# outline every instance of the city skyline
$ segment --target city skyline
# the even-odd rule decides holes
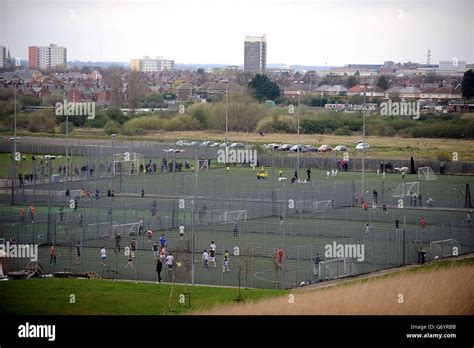
[[[0,44],[9,48],[12,56],[27,59],[29,46],[44,46],[55,43],[68,49],[68,60],[126,62],[135,57],[148,56],[167,56],[179,64],[217,64],[244,65],[244,38],[248,35],[268,35],[267,62],[273,64],[324,66],[340,66],[351,63],[381,64],[385,61],[426,63],[427,48],[431,49],[431,63],[436,64],[440,61],[459,60],[474,61],[474,5],[468,0],[449,1],[445,0],[427,1],[352,1],[340,0],[335,2],[302,0],[291,3],[285,0],[223,1],[206,0],[197,4],[188,0],[168,1],[105,1],[95,2],[18,0],[0,0]],[[38,17],[49,24],[38,31]]]

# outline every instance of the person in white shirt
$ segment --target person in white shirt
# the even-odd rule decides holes
[[[104,245],[100,251],[100,255],[102,262],[103,267],[106,267],[107,254],[105,246]]]
[[[183,240],[184,236],[184,234],[185,228],[183,224],[182,223],[179,227],[179,234],[180,240]]]
[[[202,255],[202,259],[204,267],[204,269],[208,270],[209,255],[207,251],[208,250],[204,250],[203,254]]]
[[[210,249],[209,252],[209,260],[208,264],[209,263],[213,262],[214,263],[214,267],[216,267],[216,263],[215,256],[216,253],[214,249]]]
[[[215,251],[216,251],[216,245],[214,241],[211,241],[210,248],[211,249]]]
[[[171,278],[173,273],[174,257],[172,255],[172,253],[169,253],[165,260],[166,265],[168,272],[168,274]]]
[[[370,233],[371,227],[369,223],[366,224],[366,229],[365,233],[368,234]]]

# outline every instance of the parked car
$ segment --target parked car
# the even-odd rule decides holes
[[[225,147],[230,145],[230,144],[228,141],[227,143],[225,142],[222,143],[217,146],[221,147]]]
[[[216,142],[212,143],[208,146],[213,147],[218,147],[220,144]]]
[[[279,148],[277,147],[281,146],[281,144],[271,143],[269,144],[267,144],[263,145],[264,148],[273,150]]]
[[[304,145],[299,145],[299,152],[304,153],[309,152],[308,148]],[[298,148],[298,145],[296,145],[292,146],[289,150],[289,151],[296,152],[297,152]]]
[[[178,140],[177,142],[176,140],[176,145],[179,146],[188,146],[189,142],[186,140]]]
[[[308,152],[317,152],[318,150],[315,146],[311,145],[303,145],[303,148]]]
[[[355,145],[355,150],[360,150],[369,148],[369,144],[368,143],[364,143],[360,142],[361,143],[357,143],[356,147]]]
[[[276,149],[279,151],[287,151],[294,145],[290,144],[284,144],[280,146]]]
[[[322,145],[318,148],[318,152],[330,152],[332,151],[332,147],[330,145],[324,144]]]
[[[202,144],[198,141],[193,141],[191,142],[190,142],[186,145],[189,146],[199,146]]]
[[[343,145],[339,145],[337,146],[332,150],[335,152],[340,152],[347,151],[347,147]]]
[[[245,145],[242,143],[232,143],[232,144],[228,146],[231,148],[245,148]]]
[[[213,143],[210,141],[205,141],[200,144],[202,146],[209,146]]]
[[[169,153],[179,153],[184,152],[184,150],[178,149],[174,149],[170,148],[172,149],[165,149],[162,151]]]

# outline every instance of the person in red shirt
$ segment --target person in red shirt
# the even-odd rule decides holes
[[[424,218],[422,217],[420,221],[420,225],[423,231],[426,227],[426,222]]]
[[[283,267],[282,266],[283,257],[283,253],[281,247],[279,247],[277,253],[276,260],[279,265],[279,268]]]
[[[363,200],[362,206],[365,211],[367,211],[367,209],[368,207],[366,202],[364,201]]]
[[[55,265],[56,263],[56,254],[54,246],[51,246],[50,251],[50,264],[53,264],[53,261]]]
[[[153,235],[153,231],[150,229],[149,228],[146,232],[147,238],[148,236],[148,241],[151,242],[152,240]]]

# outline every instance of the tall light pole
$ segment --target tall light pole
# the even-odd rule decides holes
[[[225,145],[227,148],[228,136],[228,83],[227,81],[226,87],[225,104]]]
[[[12,172],[11,193],[11,205],[15,205],[14,192],[15,181],[16,171],[16,151],[17,129],[17,88],[18,82],[17,80],[15,81],[14,90],[14,137],[9,139],[12,140],[12,159],[13,163],[12,164]]]
[[[364,84],[364,90],[363,107],[363,111],[362,109],[363,115],[363,129],[362,150],[362,181],[361,186],[362,194],[361,196],[363,197],[365,193],[364,189],[365,175],[365,145],[366,141],[365,139],[366,133],[365,116],[365,112],[366,92],[366,84]]]
[[[111,134],[112,142],[112,169],[111,167],[112,173],[111,186],[111,190],[115,189],[114,188],[114,184],[115,168],[115,163],[114,159],[115,155],[114,151],[115,141],[116,134],[114,133],[115,134]]]
[[[16,164],[15,153],[15,149],[16,137],[12,137],[11,136],[10,141],[12,141],[12,163],[11,170],[12,168],[11,175],[11,205],[14,205],[14,196],[15,176],[16,173],[15,168]]]
[[[192,240],[191,240],[192,266],[191,270],[192,274],[192,285],[196,284],[195,283],[195,259],[194,246],[195,242],[194,227],[194,223],[195,209],[194,200],[191,200],[192,207],[191,224],[191,228]]]
[[[297,169],[299,169],[300,165],[299,161],[300,139],[300,92],[298,89],[297,94],[298,107],[297,116]]]
[[[66,190],[70,189],[69,188],[68,175],[69,177],[69,165],[70,167],[69,159],[68,140],[68,113],[66,113]]]
[[[50,243],[51,237],[51,187],[52,181],[51,183],[52,175],[52,162],[54,158],[55,160],[55,156],[49,156],[48,161],[48,174],[49,178],[48,191],[48,206],[47,227],[47,243]],[[55,240],[53,240],[53,245],[55,244]]]

